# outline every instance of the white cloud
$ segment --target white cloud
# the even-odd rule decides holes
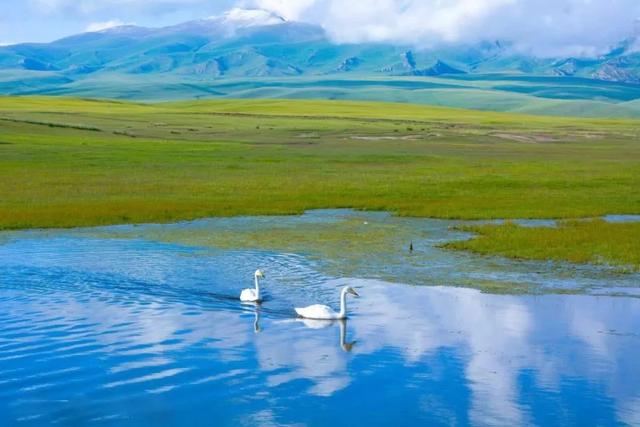
[[[101,0],[27,0],[32,4],[41,10],[39,12],[57,12],[61,10],[65,10],[87,14],[117,8],[124,7],[137,10],[154,10],[166,8],[172,8],[176,9],[184,6],[195,5],[205,5],[209,2],[206,0],[111,0],[107,1]]]
[[[116,19],[102,22],[94,22],[90,24],[86,27],[86,32],[98,32],[112,28],[121,26],[126,25],[132,25],[132,23],[126,23],[120,20]]]
[[[545,56],[562,55],[592,55],[603,52],[615,44],[636,32],[640,15],[640,3],[636,0],[383,0],[350,0],[347,5],[343,0],[248,0],[250,5],[274,11],[289,19],[299,19],[320,23],[339,42],[379,41],[398,42],[424,46],[447,42],[469,42],[497,39],[511,41],[519,48]],[[248,1],[241,1],[237,4],[245,5]]]
[[[592,56],[603,52],[627,37],[638,34],[640,14],[640,1],[636,0],[348,0],[82,0],[26,0],[33,14],[62,16],[101,21],[115,15],[149,25],[154,22],[175,23],[181,19],[203,18],[214,13],[218,14],[234,6],[246,8],[263,8],[291,20],[305,21],[322,25],[337,42],[382,41],[426,47],[443,43],[458,43],[499,40],[512,42],[517,48],[543,56]]]
[[[294,1],[288,0],[259,0],[255,1],[241,1],[240,4],[245,7],[252,5],[256,7],[274,12],[283,17],[289,20],[295,20],[300,19],[303,12],[307,11],[318,2],[315,0],[298,0]]]

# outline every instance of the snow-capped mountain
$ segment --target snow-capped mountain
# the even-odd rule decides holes
[[[238,28],[275,25],[285,23],[286,19],[272,12],[260,9],[249,9],[233,8],[222,15],[209,17],[208,20],[213,21],[220,22],[224,24]]]

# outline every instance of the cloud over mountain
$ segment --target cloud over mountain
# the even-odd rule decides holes
[[[509,41],[523,52],[544,56],[593,56],[604,52],[621,41],[639,34],[640,1],[636,0],[348,0],[58,0],[2,0],[7,12],[0,20],[0,39],[20,41],[27,39],[45,41],[73,33],[87,27],[88,23],[109,21],[136,22],[144,26],[163,26],[222,13],[233,8],[258,8],[271,11],[290,20],[297,20],[322,25],[335,41],[342,42],[357,42],[372,41],[410,44],[419,47],[430,47],[444,43],[476,42],[482,40],[496,40]]]
[[[132,23],[126,23],[122,21],[116,19],[102,22],[94,22],[89,24],[86,29],[87,32],[97,32],[116,27],[126,25],[132,25]]]
[[[640,2],[636,0],[410,0],[351,0],[347,3],[341,0],[249,0],[238,3],[272,10],[289,19],[299,19],[321,24],[337,41],[346,42],[380,41],[409,43],[425,46],[446,42],[469,42],[498,39],[511,41],[519,48],[542,56],[583,55],[594,55],[605,51],[613,45],[637,32],[640,15]]]

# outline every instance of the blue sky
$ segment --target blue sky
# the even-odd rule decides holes
[[[640,35],[640,0],[0,0],[0,43],[13,43],[27,41],[50,41],[64,36],[119,23],[135,24],[143,26],[162,26],[220,14],[233,7],[264,8],[290,19],[321,24],[337,42],[352,42],[373,41],[409,43],[421,47],[440,43],[473,42],[483,40],[511,41],[519,49],[543,56],[593,56],[605,52],[623,39]],[[634,48],[640,51],[640,41]]]
[[[83,32],[92,24],[113,21],[138,24],[144,26],[162,26],[218,14],[232,7],[237,2],[233,0],[217,0],[213,1],[199,0],[0,0],[0,43],[11,43],[27,41],[51,41],[69,35]]]

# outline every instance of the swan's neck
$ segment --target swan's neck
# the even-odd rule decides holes
[[[340,302],[340,318],[345,318],[346,316],[346,312],[347,308],[346,303],[346,298],[347,294],[346,289],[343,289],[341,293]]]
[[[254,276],[255,284],[256,296],[259,300],[260,296],[260,290],[258,276]]]

